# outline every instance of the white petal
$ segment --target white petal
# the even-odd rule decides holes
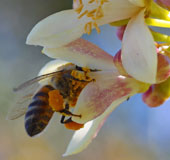
[[[68,146],[66,151],[63,156],[66,156],[78,153],[79,152],[80,152],[85,149],[92,140],[96,137],[98,132],[102,126],[104,122],[104,118],[105,118],[103,115],[99,117],[92,121],[86,123],[84,127],[84,128],[81,129],[75,132]]]
[[[142,7],[146,6],[145,5],[145,0],[127,0],[137,6]]]
[[[53,60],[47,63],[40,71],[38,75],[38,76],[50,73],[57,71],[62,70],[65,65],[69,64],[69,62],[61,60],[60,60],[56,59],[58,60]]]
[[[131,3],[127,0],[109,0],[109,2],[105,3],[103,6],[104,17],[103,17],[100,19],[96,21],[99,25],[101,25],[109,23],[120,20],[127,19],[133,16],[138,13],[141,8],[142,7],[139,7]]]
[[[104,16],[99,19],[96,20],[97,24],[100,25],[107,24],[116,21],[129,18],[136,14],[141,8],[141,6],[139,6],[130,2],[127,0],[110,0],[103,5],[102,8]],[[99,6],[100,5],[94,2],[89,4],[87,0],[83,0],[83,3],[84,7],[81,13],[82,13],[87,10],[90,11],[91,11],[98,8]]]
[[[78,38],[82,35],[84,31],[83,29],[87,19],[84,18],[80,20],[78,20],[76,12],[73,10],[65,10],[67,11],[62,11],[54,14],[46,18],[38,23],[32,30],[28,36],[27,39],[26,43],[32,45],[38,45],[46,47],[51,48],[59,47],[68,43]]]
[[[54,72],[59,71],[60,71],[67,68],[67,67],[70,68],[75,68],[75,65],[72,64],[66,61],[58,60],[55,60],[48,62],[40,71],[38,75],[39,76]],[[49,83],[50,85],[51,81],[51,78],[49,77],[50,78],[46,78],[38,82],[42,85],[47,85]]]
[[[83,128],[75,132],[68,146],[66,151],[63,156],[66,156],[79,153],[80,152],[86,148],[97,135],[100,129],[103,125],[105,121],[110,113],[110,112],[107,111],[102,114],[102,115],[91,121],[87,122]],[[116,108],[116,106],[114,106],[113,105],[112,110]]]
[[[148,83],[154,83],[156,82],[157,62],[157,57],[156,48],[154,42],[154,40],[146,24],[145,25],[144,14],[144,10],[142,10],[139,14],[131,19],[128,24],[123,37],[122,46],[122,59],[123,65],[126,71],[137,80],[142,81]]]
[[[72,117],[72,120],[78,123],[85,123],[95,118],[100,115],[107,109],[108,109],[110,113],[113,109],[112,106],[116,106],[123,102],[126,99],[134,94],[139,92],[143,86],[144,88],[143,83],[140,83],[131,78],[127,78],[123,76],[116,76],[114,72],[101,72],[97,73],[92,73],[91,72],[90,77],[95,78],[95,81],[88,84],[81,92],[77,102],[73,113],[79,115],[81,115],[81,118],[77,117]]]
[[[59,48],[45,48],[44,47],[43,52],[50,57],[55,58],[57,58],[71,62],[78,65],[78,66],[87,67],[92,69],[111,70],[116,70],[113,63],[113,57],[95,45],[88,41],[80,38],[70,43],[69,44]]]

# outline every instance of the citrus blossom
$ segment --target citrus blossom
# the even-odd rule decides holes
[[[146,83],[136,80],[131,76],[127,73],[123,67],[121,59],[121,50],[113,57],[95,45],[83,39],[79,39],[72,42],[63,48],[60,56],[59,56],[61,60],[54,60],[46,64],[42,69],[39,74],[40,75],[55,71],[60,65],[67,63],[66,60],[77,65],[82,67],[86,67],[92,69],[96,69],[96,72],[89,72],[88,75],[95,80],[87,84],[80,94],[73,110],[73,114],[81,115],[81,117],[72,117],[72,121],[80,124],[84,124],[84,128],[76,131],[68,147],[64,156],[74,154],[79,152],[86,148],[93,138],[95,138],[99,130],[110,113],[121,103],[129,98],[135,94],[140,93],[144,93],[150,88],[151,84]],[[170,71],[169,59],[166,56],[162,55],[158,57],[157,80],[157,84],[168,79]],[[52,51],[53,54],[56,53]]]
[[[147,26],[147,22],[150,25],[165,27],[170,27],[170,23],[166,21],[161,21],[157,19],[170,20],[168,16],[169,12],[159,6],[151,0],[102,0],[98,1],[90,0],[78,0],[73,2],[74,9],[59,12],[50,16],[43,20],[38,23],[32,30],[28,36],[27,40],[27,44],[39,45],[44,47],[43,52],[49,56],[54,58],[58,58],[53,56],[54,54],[51,55],[51,48],[55,48],[54,51],[57,52],[63,47],[69,43],[77,39],[84,33],[90,34],[92,29],[95,28],[99,34],[100,30],[99,26],[109,23],[113,25],[122,25],[127,24],[127,26],[123,37],[122,44],[122,59],[123,65],[126,71],[132,76],[136,79],[148,83],[156,83],[157,58],[156,53],[156,48],[154,44],[154,40]]]

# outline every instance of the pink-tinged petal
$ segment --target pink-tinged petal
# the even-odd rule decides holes
[[[91,120],[102,114],[104,111],[108,109],[109,113],[113,110],[114,107],[118,105],[124,101],[129,97],[139,92],[144,92],[148,89],[148,85],[137,81],[136,80],[131,78],[127,78],[123,76],[118,76],[113,72],[102,72],[94,73],[94,72],[89,74],[91,78],[95,78],[95,81],[88,84],[81,92],[73,112],[75,114],[81,115],[81,118],[77,117],[72,117],[72,120],[78,123],[86,123],[86,122]]]
[[[102,115],[98,117],[94,120],[90,121],[85,124],[84,128],[81,129],[75,132],[70,142],[64,155],[62,156],[66,156],[76,154],[80,152],[86,148],[97,135],[99,131],[103,125],[108,115],[107,113],[103,113]]]
[[[122,46],[122,62],[125,69],[129,75],[140,81],[148,83],[154,83],[156,82],[157,64],[157,58],[156,47],[154,43],[154,40],[146,24],[145,25],[144,14],[144,10],[142,10],[138,15],[132,18],[129,22],[127,26],[123,37]]]
[[[113,57],[95,45],[88,41],[80,38],[70,43],[69,44],[59,48],[45,48],[44,47],[43,52],[50,57],[55,58],[57,58],[71,62],[79,66],[86,67],[88,67],[92,69],[109,70],[116,70],[113,63]]]
[[[124,26],[122,26],[117,28],[117,33],[116,31],[117,37],[120,38],[118,39],[122,41],[125,29],[126,29],[126,25]]]
[[[117,21],[130,18],[138,13],[141,8],[142,7],[137,6],[133,4],[127,0],[109,0],[109,2],[105,3],[103,6],[103,10],[104,16],[101,18],[95,21],[100,25],[101,25],[109,23],[116,21]]]
[[[158,63],[157,78],[157,84],[159,81],[159,83],[166,80],[170,75],[170,58],[164,55],[160,54],[158,54]]]
[[[170,96],[170,78],[166,80],[166,81],[159,84],[152,85],[147,92],[144,93],[142,99],[143,97],[143,100],[147,105],[151,107],[155,107],[159,106],[165,102]]]
[[[116,54],[113,59],[114,65],[115,65],[117,69],[120,74],[121,75],[125,76],[129,76],[126,72],[122,64],[121,55],[121,50],[119,50]]]
[[[76,12],[73,10],[65,10],[67,11],[62,11],[54,14],[44,19],[37,24],[28,35],[26,43],[32,45],[38,45],[50,48],[60,47],[61,46],[69,43],[74,40],[75,40],[80,37],[83,34],[84,30],[84,26],[86,22],[87,24],[88,18],[85,18],[78,20]]]

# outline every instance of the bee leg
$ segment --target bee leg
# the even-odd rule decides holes
[[[61,123],[63,124],[65,119],[65,116],[62,116],[60,122]]]
[[[67,123],[72,122],[71,118],[70,118],[66,120],[64,120],[65,118],[65,116],[63,116],[62,115],[61,120],[60,122],[63,124]]]
[[[69,106],[68,102],[65,106],[65,107],[66,108],[59,111],[62,115],[63,113],[63,116],[73,116],[80,117],[81,119],[81,115],[76,115],[70,112],[69,110]]]
[[[81,115],[77,115],[72,113],[66,109],[65,109],[58,111],[62,114],[66,115],[67,116],[71,116],[80,117],[81,119]]]

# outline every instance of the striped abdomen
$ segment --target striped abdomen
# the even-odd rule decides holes
[[[25,115],[25,128],[29,136],[34,136],[42,132],[48,124],[50,120],[51,119],[54,112],[53,111],[49,105],[48,100],[48,92],[54,89],[52,86],[47,85],[43,87],[34,95],[33,99],[32,97],[32,102],[28,107],[27,113]]]

